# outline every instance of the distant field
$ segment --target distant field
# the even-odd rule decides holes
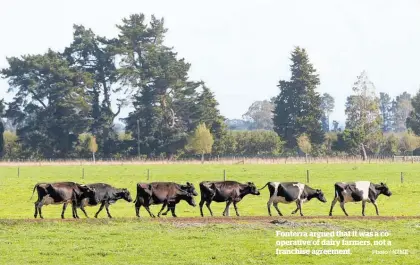
[[[0,167],[0,220],[0,264],[202,264],[349,264],[380,264],[384,256],[370,254],[372,247],[353,247],[354,255],[344,257],[338,256],[275,256],[275,230],[312,231],[337,230],[389,230],[392,234],[393,248],[410,249],[410,256],[386,256],[387,264],[420,264],[419,252],[420,246],[420,220],[414,217],[420,215],[420,164],[394,164],[359,164],[229,165],[129,165],[95,166],[21,166],[18,178],[18,166]],[[207,222],[199,217],[199,209],[182,202],[176,208],[179,217],[197,217],[193,219],[163,217],[169,222],[159,222],[150,218],[143,208],[140,221],[135,218],[134,204],[120,201],[110,207],[114,220],[108,220],[104,210],[98,220],[85,220],[80,210],[81,220],[65,222],[52,220],[60,217],[61,206],[47,206],[43,208],[44,221],[32,223],[36,194],[29,200],[36,182],[73,181],[84,183],[105,182],[115,186],[129,188],[134,198],[136,182],[147,182],[147,169],[150,169],[150,181],[172,181],[182,183],[189,181],[195,184],[197,189],[201,180],[222,180],[225,169],[227,179],[243,182],[252,181],[260,188],[268,181],[297,181],[306,182],[306,171],[310,172],[310,186],[324,190],[328,202],[324,204],[318,201],[312,201],[304,204],[303,211],[306,216],[322,216],[315,219],[281,218],[289,223],[277,225],[269,223],[265,218],[255,223],[235,218],[236,222],[228,223],[230,219],[220,223]],[[370,220],[339,220],[326,218],[334,193],[333,184],[338,181],[351,181],[370,180],[376,183],[386,182],[393,193],[391,197],[379,196],[378,205],[381,216],[413,216],[413,219],[388,221]],[[266,203],[268,199],[268,190],[264,189],[261,196],[248,195],[238,204],[240,215],[245,216],[267,216]],[[361,203],[350,203],[345,206],[351,216],[361,216]],[[221,216],[225,204],[213,203],[212,208],[215,215]],[[284,215],[289,216],[295,205],[279,205]],[[365,213],[370,216],[375,215],[374,207],[368,203]],[[338,204],[334,210],[334,216],[344,216]],[[91,217],[97,211],[96,207],[86,209]],[[152,211],[156,214],[161,206],[152,206]],[[72,220],[69,206],[65,217]],[[404,178],[404,184],[399,180],[402,171]],[[204,206],[205,215],[210,215]],[[198,205],[199,195],[196,200]]]

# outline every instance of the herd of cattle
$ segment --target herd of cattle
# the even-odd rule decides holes
[[[272,203],[281,217],[282,215],[277,203],[283,203],[287,204],[295,202],[297,207],[291,214],[299,212],[302,217],[302,203],[307,202],[314,198],[324,203],[327,202],[322,191],[318,189],[314,189],[305,184],[297,182],[269,182],[259,190],[254,183],[248,182],[244,184],[234,181],[205,181],[200,183],[201,200],[199,204],[201,216],[203,216],[203,208],[204,202],[212,217],[213,213],[210,207],[211,202],[226,202],[226,206],[222,216],[229,216],[229,208],[232,203],[237,216],[239,216],[237,205],[247,194],[260,195],[259,191],[268,186],[270,195],[267,206],[270,217]],[[35,218],[42,217],[42,206],[52,204],[63,204],[61,218],[63,218],[67,205],[71,203],[73,218],[79,218],[77,208],[81,209],[88,219],[85,207],[101,205],[95,215],[95,219],[105,206],[108,217],[112,218],[109,209],[110,205],[121,199],[132,202],[130,192],[125,188],[116,188],[104,183],[98,183],[85,185],[72,182],[58,182],[56,183],[39,183],[35,185],[31,198],[37,189],[38,199],[35,203]],[[176,206],[182,199],[192,206],[196,206],[194,197],[198,195],[193,184],[188,182],[184,185],[171,182],[153,182],[151,183],[138,183],[136,197],[134,201],[135,205],[136,216],[140,218],[140,209],[142,205],[152,218],[156,216],[150,211],[150,206],[162,204],[158,217],[171,211],[173,217],[176,217],[175,210]],[[380,193],[391,197],[391,192],[385,183],[375,184],[367,181],[345,182],[334,183],[335,196],[332,202],[329,214],[331,216],[335,205],[338,200],[343,211],[347,217],[348,215],[343,205],[347,202],[362,202],[362,215],[365,216],[365,205],[368,201],[375,206],[376,214],[379,215],[376,201]],[[166,213],[162,211],[167,207]]]

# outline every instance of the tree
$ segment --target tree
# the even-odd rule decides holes
[[[411,152],[411,155],[413,151],[420,146],[420,138],[410,131],[404,133],[400,140],[399,148],[402,153],[404,154],[407,152]]]
[[[280,92],[275,101],[275,107],[273,120],[275,132],[286,142],[286,147],[293,148],[297,146],[296,138],[303,133],[307,134],[312,144],[319,145],[323,143],[324,139],[324,133],[322,129],[321,119],[322,115],[321,104],[321,98],[316,89],[320,82],[318,75],[313,65],[309,62],[309,58],[306,50],[299,47],[296,47],[291,54],[292,63],[290,67],[291,73],[291,77],[290,81],[280,80],[278,85]]]
[[[330,124],[329,117],[332,112],[334,108],[334,99],[330,94],[326,93],[324,93],[321,98],[321,108],[323,112],[322,121],[322,125],[324,132],[329,132],[330,130],[329,128]]]
[[[95,161],[95,153],[97,152],[98,148],[97,141],[96,143],[96,138],[97,137],[94,136],[90,137],[89,144],[89,149],[92,154],[93,162],[95,163],[96,159]]]
[[[204,162],[204,155],[210,153],[211,153],[214,140],[212,135],[209,130],[204,123],[200,123],[194,132],[194,134],[189,138],[188,142],[187,149],[192,151],[197,154],[201,154],[201,160],[203,164]]]
[[[191,131],[191,129],[196,128],[200,123],[204,123],[214,137],[215,142],[212,149],[212,153],[217,154],[225,154],[227,151],[224,142],[227,136],[227,132],[226,125],[224,121],[225,118],[220,114],[218,107],[219,103],[217,101],[213,92],[202,81],[202,90],[199,94],[195,102],[189,103],[192,107],[194,114],[191,116],[193,128],[188,128],[188,131]],[[186,113],[182,115],[184,116],[190,115]]]
[[[406,123],[408,117],[413,109],[413,108],[411,100],[411,96],[409,93],[405,92],[396,97],[393,108],[394,112],[394,120],[393,125],[395,133],[396,132],[402,132],[407,130]]]
[[[257,101],[253,102],[246,113],[242,116],[244,120],[251,123],[250,129],[254,129],[273,130],[273,113],[274,107],[273,102],[266,100],[262,101]]]
[[[413,97],[411,102],[412,104],[413,109],[412,110],[407,118],[406,122],[406,126],[412,130],[416,135],[420,135],[420,89],[414,97]]]
[[[3,155],[3,159],[16,159],[20,158],[21,154],[21,146],[18,141],[18,138],[16,134],[10,131],[5,131],[3,135],[4,144]]]
[[[4,140],[3,135],[5,131],[5,127],[2,118],[3,118],[4,108],[5,110],[4,103],[4,99],[0,100],[0,157],[4,156],[3,155],[4,147]]]
[[[10,67],[1,70],[2,77],[9,79],[9,92],[15,92],[14,98],[8,105],[5,116],[13,121],[18,136],[22,143],[22,149],[26,151],[28,156],[49,158],[58,157],[62,158],[71,156],[74,146],[77,141],[77,135],[87,130],[91,122],[90,113],[89,95],[85,93],[88,88],[92,86],[92,80],[90,74],[83,72],[71,67],[65,58],[59,53],[49,50],[46,54],[38,55],[26,55],[19,58],[15,57],[7,58]]]
[[[393,111],[391,98],[387,93],[381,92],[380,91],[380,96],[379,100],[380,104],[379,107],[383,122],[383,126],[382,128],[383,132],[388,132],[392,130],[393,120]]]
[[[379,109],[379,100],[375,94],[375,88],[372,82],[369,80],[365,71],[363,71],[358,77],[352,89],[355,94],[350,96],[347,99],[345,112],[347,116],[346,123],[346,130],[352,130],[354,134],[358,136],[356,144],[360,146],[360,151],[364,160],[367,158],[367,152],[374,153],[374,145],[382,135],[381,125],[382,121]]]
[[[332,131],[334,132],[338,132],[342,130],[340,129],[339,128],[339,122],[335,120],[333,120],[332,124],[333,122],[333,130]]]
[[[123,20],[121,25],[116,26],[119,30],[119,36],[116,47],[116,52],[121,58],[119,76],[122,83],[134,90],[133,103],[134,109],[125,120],[127,125],[126,130],[136,135],[138,121],[141,133],[140,138],[141,150],[150,157],[155,155],[166,154],[168,158],[172,158],[174,153],[185,146],[188,134],[193,122],[191,117],[194,113],[197,90],[203,82],[194,82],[189,80],[188,73],[190,66],[184,59],[177,59],[177,53],[172,50],[174,49],[163,44],[164,37],[167,30],[164,26],[164,20],[152,16],[150,21],[147,25],[144,14],[135,14]]]
[[[117,85],[118,76],[115,61],[116,54],[115,50],[116,40],[98,36],[90,29],[86,29],[83,25],[74,25],[73,41],[70,46],[66,48],[64,53],[71,66],[88,73],[92,76],[93,81],[93,85],[87,89],[87,93],[90,97],[89,103],[92,107],[89,114],[92,118],[92,122],[89,131],[98,138],[100,150],[105,156],[109,157],[115,148],[115,143],[117,135],[113,127],[113,123],[116,116],[118,116],[122,108],[127,103],[126,95],[129,90]],[[117,111],[113,111],[111,104],[111,95],[121,95],[116,98]]]
[[[308,153],[309,154],[312,150],[312,145],[309,138],[306,134],[303,134],[297,138],[297,143],[300,150],[305,153],[305,160],[307,160]]]
[[[395,155],[398,154],[399,150],[399,140],[392,132],[386,139],[383,147],[382,148],[382,153],[391,155]]]

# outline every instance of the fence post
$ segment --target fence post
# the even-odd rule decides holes
[[[151,179],[150,178],[150,169],[147,169],[147,180]]]
[[[224,168],[223,173],[223,180],[226,181],[226,171]]]
[[[309,183],[309,177],[310,173],[309,175],[309,170],[307,170],[307,183]]]
[[[18,175],[17,173],[19,179],[20,175],[20,167],[18,167],[18,173],[17,171]]]
[[[84,179],[84,168],[82,168],[82,179]]]
[[[400,175],[401,182],[402,184],[404,180],[403,173],[402,171]]]

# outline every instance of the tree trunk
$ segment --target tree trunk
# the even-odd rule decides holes
[[[367,156],[364,144],[362,142],[361,146],[361,150],[363,162],[364,161],[367,159]]]
[[[201,163],[204,164],[204,153],[203,151],[201,158]]]
[[[93,162],[96,163],[95,156],[95,152],[92,152]]]

